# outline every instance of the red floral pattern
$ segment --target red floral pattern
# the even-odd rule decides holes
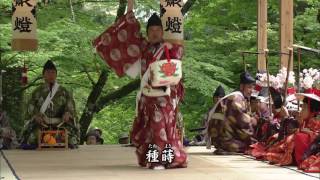
[[[134,16],[133,12],[130,12],[125,15],[119,18],[119,20],[100,35],[93,41],[93,45],[97,48],[95,49],[100,56],[107,64],[110,68],[114,70],[119,77],[124,76],[127,69],[133,64],[141,57],[142,51],[146,44],[143,38],[140,33],[140,26],[137,20]]]
[[[169,63],[166,63],[161,66],[161,70],[165,75],[166,76],[170,76],[174,75],[174,74],[176,71],[176,64],[168,62]]]
[[[310,119],[306,126],[311,132],[304,132],[298,131],[295,133],[278,142],[270,147],[266,147],[265,143],[257,143],[250,146],[252,148],[250,154],[258,159],[262,159],[270,161],[270,163],[274,164],[283,165],[289,165],[293,163],[293,159],[295,159],[297,164],[304,168],[301,169],[309,169],[306,167],[312,166],[314,172],[316,168],[320,169],[320,163],[309,163],[313,159],[306,160],[302,162],[302,156],[305,151],[318,134],[320,129],[320,122],[314,119]],[[314,167],[317,165],[319,167]]]
[[[306,159],[300,164],[299,169],[300,169],[306,172],[311,173],[320,173],[320,153],[316,154],[318,155],[313,155]]]

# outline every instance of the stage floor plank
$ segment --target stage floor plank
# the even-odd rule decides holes
[[[189,155],[189,164],[188,168],[180,169],[160,170],[156,171],[138,167],[136,161],[133,147],[123,147],[119,145],[104,145],[102,146],[82,146],[76,150],[53,150],[29,151],[17,150],[3,151],[8,160],[19,178],[23,180],[41,180],[45,179],[64,180],[77,180],[81,179],[100,180],[120,180],[124,179],[155,180],[159,179],[164,180],[245,180],[314,180],[320,178],[320,174],[303,174],[290,169],[274,166],[241,156],[214,156],[211,151],[205,149],[205,147],[191,147],[187,148]],[[1,162],[0,176],[5,177],[4,180],[15,180],[13,175],[2,156]]]

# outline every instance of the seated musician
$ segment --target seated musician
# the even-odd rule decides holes
[[[32,96],[30,102],[28,103],[28,107],[27,111],[28,121],[25,125],[21,138],[22,148],[27,147],[31,147],[27,145],[31,145],[33,147],[37,147],[38,139],[38,135],[39,129],[46,129],[50,128],[57,129],[61,129],[65,128],[68,132],[68,142],[70,148],[77,148],[79,140],[79,130],[78,126],[74,100],[71,93],[70,93],[63,87],[57,83],[57,70],[54,64],[50,59],[44,65],[42,74],[43,74],[44,83],[40,85],[32,92]]]
[[[240,90],[232,93],[226,96],[225,102],[226,108],[224,116],[224,122],[219,139],[220,150],[219,154],[238,153],[242,153],[246,151],[249,147],[252,142],[252,138],[254,134],[253,126],[257,125],[257,120],[250,114],[249,99],[252,93],[255,86],[255,79],[247,72],[245,72],[240,75]]]
[[[303,160],[302,156],[314,139],[319,135],[320,129],[320,123],[318,118],[320,97],[318,94],[313,94],[314,92],[308,92],[304,93],[297,93],[296,95],[298,98],[303,99],[303,104],[302,109],[299,115],[299,128],[293,133],[289,135],[285,136],[281,140],[274,144],[269,148],[268,147],[267,152],[264,158],[272,163],[276,163],[280,165],[289,165],[295,162],[299,166]]]
[[[86,137],[86,144],[89,145],[99,145],[103,144],[104,141],[102,137],[102,130],[96,127],[94,127],[89,129],[87,134]]]
[[[225,92],[224,88],[220,85],[219,85],[213,94],[213,105],[208,112],[205,117],[206,131],[206,135],[205,133],[206,138],[207,148],[210,148],[211,145],[214,145],[217,150],[219,150],[219,146],[218,139],[221,131],[222,125],[223,127],[224,115],[225,107],[223,102],[221,99],[225,96]]]

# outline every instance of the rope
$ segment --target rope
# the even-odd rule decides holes
[[[5,161],[10,169],[12,173],[16,179],[17,180],[21,180],[17,174],[13,167],[7,158],[2,150],[0,150],[0,152]],[[0,180],[2,178],[0,175]]]

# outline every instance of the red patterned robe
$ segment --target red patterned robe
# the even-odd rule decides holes
[[[318,121],[313,118],[309,118],[304,128],[308,128],[310,132],[298,131],[295,133],[287,137],[281,141],[277,143],[268,149],[266,156],[267,160],[273,163],[276,163],[280,165],[288,165],[292,163],[293,163],[293,155],[295,158],[296,162],[298,166],[301,164],[303,154],[311,143],[319,133],[320,129],[320,122]]]
[[[133,143],[137,148],[136,152],[138,159],[139,165],[145,167],[145,166],[152,167],[162,163],[148,163],[146,156],[150,144],[154,144],[158,146],[158,152],[161,153],[167,144],[171,145],[174,152],[174,161],[170,164],[165,165],[167,168],[180,167],[186,167],[187,156],[185,151],[183,150],[183,146],[176,126],[177,104],[183,97],[183,87],[181,82],[175,86],[171,86],[171,96],[152,97],[146,96],[142,94],[138,104],[138,114],[134,122],[131,134],[131,139]],[[158,48],[155,46],[149,44],[143,54],[141,61],[141,74],[144,74],[148,68],[152,60],[154,50]],[[181,59],[182,55],[182,49],[180,46],[174,45],[170,51],[170,57],[176,59]],[[164,60],[164,57],[160,58]]]
[[[178,104],[183,97],[184,92],[182,82],[178,84],[170,87],[171,92],[170,95],[155,97],[147,96],[142,93],[140,97],[138,93],[137,102],[137,116],[134,121],[131,133],[131,140],[135,147],[139,165],[143,167],[147,167],[151,168],[157,166],[162,165],[168,168],[187,167],[187,155],[183,148],[183,145],[176,126],[177,112],[177,108]],[[144,75],[152,62],[154,54],[161,44],[153,45],[147,43],[140,33],[140,25],[131,11],[120,18],[117,22],[98,37],[94,42],[94,44],[99,54],[114,71],[115,71],[119,77],[129,73],[132,77],[133,72],[139,69],[143,84]],[[174,45],[169,51],[169,55],[171,59],[177,59],[181,60],[183,53],[183,47],[179,45]],[[158,162],[152,162],[148,161],[147,155],[150,145],[155,145],[158,152]],[[173,158],[172,162],[162,161],[162,154],[166,149],[166,145],[170,145],[173,152]],[[166,59],[163,52],[161,59]],[[150,77],[148,83],[150,86]]]
[[[303,156],[311,145],[315,143],[318,144],[318,140],[314,141],[320,134],[320,124],[319,119],[312,118],[309,127],[313,127],[310,129],[314,131],[310,132],[304,133],[299,133],[296,137],[295,143],[296,143],[295,155],[297,163],[298,163],[298,167],[306,172],[315,173],[320,173],[320,153],[318,147],[317,150],[318,153],[310,156],[303,160]]]
[[[320,153],[319,153],[315,155],[313,155],[311,156],[306,159],[300,164],[299,169],[300,169],[306,172],[311,173],[320,173]]]

